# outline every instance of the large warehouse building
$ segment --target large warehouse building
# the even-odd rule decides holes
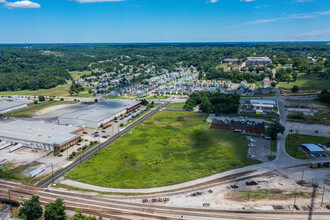
[[[120,99],[108,99],[71,113],[58,117],[59,124],[63,125],[67,125],[82,126],[89,128],[93,128],[95,129],[103,125],[105,126],[110,123],[116,118],[120,117],[120,116],[135,110],[141,106],[141,102],[132,100]]]
[[[61,149],[65,149],[76,143],[79,139],[83,131],[83,127],[67,126],[59,125],[41,122],[42,121],[28,121],[18,120],[7,123],[0,124],[0,138],[1,142],[5,142],[10,143],[13,145],[17,144],[21,144],[26,147],[28,147],[45,150],[46,151],[60,151]]]
[[[30,104],[33,104],[33,101],[26,99],[8,98],[0,98],[0,114],[2,114],[13,111],[17,109],[26,107]]]

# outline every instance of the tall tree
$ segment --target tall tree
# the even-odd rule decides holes
[[[45,206],[44,219],[47,220],[66,220],[66,216],[65,209],[66,211],[66,206],[63,200],[61,199],[57,199],[54,203],[50,203]]]
[[[40,204],[39,197],[33,195],[31,199],[23,202],[22,206],[19,210],[19,216],[26,219],[27,220],[35,220],[41,218],[43,213],[43,210]]]
[[[281,125],[279,121],[277,120],[269,126],[266,131],[266,134],[272,138],[272,140],[276,140],[277,138],[278,133],[282,133],[282,135],[285,130],[285,127]]]

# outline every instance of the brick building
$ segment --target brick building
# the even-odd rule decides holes
[[[236,120],[225,120],[213,119],[211,126],[212,129],[229,130],[240,132],[252,133],[259,134],[263,134],[265,131],[265,127],[264,123],[257,123],[252,121],[240,120],[234,121]]]

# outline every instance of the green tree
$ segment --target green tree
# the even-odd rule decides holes
[[[66,211],[66,206],[63,200],[61,199],[55,199],[57,200],[53,203],[50,203],[45,206],[44,219],[47,220],[66,220],[66,216],[65,209]]]
[[[94,216],[87,216],[83,215],[80,209],[76,209],[75,212],[74,216],[74,220],[96,220],[98,219]],[[98,220],[102,220],[102,217],[99,217]]]
[[[294,85],[291,90],[291,91],[295,93],[298,92],[299,88],[297,85]]]
[[[282,135],[285,130],[285,127],[281,125],[279,121],[278,120],[276,121],[269,126],[266,131],[266,134],[272,138],[272,140],[276,140],[277,138],[278,133],[282,133]]]
[[[274,88],[277,84],[276,82],[271,82],[271,86]]]
[[[39,197],[33,195],[31,199],[23,202],[22,206],[19,210],[19,216],[27,220],[35,220],[41,218],[43,213],[43,210],[40,204]]]
[[[45,97],[41,95],[38,97],[38,98],[40,102],[45,101]]]

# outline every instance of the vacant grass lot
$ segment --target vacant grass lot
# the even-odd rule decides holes
[[[18,109],[8,113],[3,114],[4,116],[19,117],[23,117],[32,118],[34,113],[42,109],[50,107],[55,105],[68,104],[73,104],[77,102],[69,101],[48,101],[38,104],[34,104],[30,106],[24,108]]]
[[[211,175],[217,173],[247,165],[255,164],[261,162],[247,158],[247,142],[244,135],[228,131],[214,130],[210,130],[210,124],[206,122],[207,115],[194,113],[161,111],[156,114],[142,123],[130,133],[125,135],[109,147],[103,150],[89,160],[84,162],[78,167],[67,174],[68,178],[86,183],[107,187],[124,188],[145,188],[156,187],[175,184]]]
[[[295,85],[296,85],[300,88],[298,89],[307,90],[321,90],[325,89],[329,90],[330,88],[330,80],[321,80],[319,79],[317,74],[310,74],[308,75],[304,73],[300,73],[298,76],[298,80],[295,82],[280,82],[279,84],[279,88],[282,89],[290,89]]]
[[[10,91],[6,91],[0,92],[0,96],[3,95],[21,95],[26,96],[24,95],[31,96],[37,96],[41,95],[48,96],[64,96],[69,94],[69,86],[65,86],[62,85],[49,89],[29,90]]]
[[[91,75],[92,72],[90,71],[71,71],[69,72],[74,80],[76,80],[80,78],[81,78],[82,75],[87,75],[87,76]]]
[[[318,136],[295,134],[289,134],[288,136],[287,134],[285,146],[286,150],[289,155],[298,159],[306,159],[310,157],[306,153],[299,149],[300,145],[303,144],[324,144],[330,141],[330,138]]]
[[[171,103],[167,105],[166,108],[170,109],[183,110],[183,108],[185,104],[186,103]]]

